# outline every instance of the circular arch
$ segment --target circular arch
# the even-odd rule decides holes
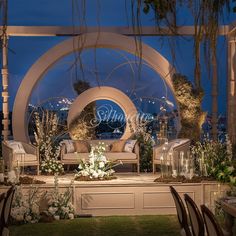
[[[69,128],[70,123],[77,117],[88,104],[97,100],[100,100],[104,99],[112,101],[118,105],[119,105],[125,114],[126,115],[124,116],[129,118],[131,122],[135,118],[137,114],[137,110],[135,106],[128,96],[119,90],[115,88],[106,86],[100,86],[102,87],[97,87],[91,88],[85,91],[78,96],[73,103],[70,108],[67,119],[67,124]],[[132,134],[128,125],[127,124],[122,138],[123,139],[128,139]]]
[[[137,51],[135,39],[130,37],[114,33],[104,32],[96,32],[92,33],[88,33],[75,37],[71,38],[60,43],[50,49],[38,59],[28,71],[23,80],[17,92],[14,104],[13,111],[12,123],[14,139],[26,142],[29,142],[29,139],[26,124],[28,102],[32,93],[34,88],[51,67],[60,59],[76,50],[79,51],[89,48],[104,48],[119,49],[135,55]],[[164,79],[174,95],[174,90],[171,78],[175,71],[174,67],[160,54],[154,49],[142,42],[142,58]],[[84,40],[80,40],[82,36]]]

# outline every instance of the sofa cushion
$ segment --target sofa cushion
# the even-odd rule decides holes
[[[106,158],[110,161],[123,160],[133,160],[137,159],[137,157],[135,153],[122,152],[118,153],[120,152],[110,152],[106,154]]]
[[[86,141],[82,141],[78,140],[74,142],[75,150],[77,153],[89,153],[90,151],[90,146]]]
[[[7,145],[11,148],[13,149],[13,153],[20,154],[24,154],[26,153],[23,146],[21,142],[16,141],[12,140],[8,140],[10,141],[6,141]]]
[[[128,139],[125,143],[124,148],[124,152],[127,152],[132,153],[135,145],[137,141],[137,140]]]
[[[124,149],[125,144],[126,140],[119,140],[117,141],[116,141],[113,143],[111,148],[111,152],[119,152],[119,153],[123,151]]]
[[[74,153],[75,152],[75,148],[73,140],[64,140],[60,142],[63,144],[65,144],[67,154],[68,153]]]
[[[110,153],[106,153],[105,155],[107,159],[107,160],[111,161],[122,160],[135,160],[137,157],[135,153],[131,153],[123,152],[120,153],[116,152],[108,152]],[[83,159],[88,160],[89,158],[89,153],[68,153],[63,155],[63,160],[69,160],[74,161],[78,160],[78,164],[79,162],[79,160]]]
[[[79,160],[84,159],[89,159],[89,153],[67,153],[63,155],[63,160],[71,160],[76,161],[77,159],[79,164]]]

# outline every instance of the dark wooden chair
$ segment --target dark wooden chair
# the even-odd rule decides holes
[[[204,236],[204,230],[205,232],[204,226],[204,222],[202,218],[201,214],[196,204],[193,200],[188,194],[184,194],[184,197],[188,211],[188,214],[190,219],[190,223],[192,231],[192,235],[195,236]]]
[[[15,187],[13,186],[7,191],[4,203],[3,210],[1,216],[1,221],[0,219],[1,225],[2,232],[1,230],[0,235],[4,235],[5,236],[9,235],[9,230],[8,228],[9,224],[9,220],[11,209],[13,199],[15,191]]]
[[[5,193],[2,193],[0,196],[0,232],[2,232],[3,228],[2,229],[3,225],[2,220],[1,222],[2,217],[1,217],[3,213],[4,204],[5,200]]]
[[[174,200],[176,208],[178,219],[181,229],[180,233],[181,235],[192,236],[191,232],[189,228],[187,215],[185,207],[181,198],[177,192],[172,185],[171,187],[170,185],[170,190]]]
[[[204,205],[201,205],[201,209],[202,213],[206,228],[207,234],[209,236],[224,236],[224,234],[221,228],[212,212]]]

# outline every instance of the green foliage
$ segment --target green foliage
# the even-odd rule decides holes
[[[217,180],[224,183],[229,183],[236,186],[236,164],[232,157],[232,146],[227,136],[226,141],[223,143],[219,141],[214,141],[206,139],[202,142],[196,142],[195,145],[191,146],[191,151],[195,159],[196,167],[197,171],[199,171],[201,161],[204,165],[205,163],[207,175],[213,177]]]
[[[203,123],[205,119],[205,115],[206,115],[201,109],[201,105],[204,94],[202,90],[196,89],[194,87],[191,82],[187,79],[187,77],[180,74],[174,74],[173,78],[172,78],[175,91],[175,95],[177,100],[179,104],[181,124],[181,129],[179,133],[179,138],[190,138],[194,141],[195,141],[199,140],[201,132],[201,128]]]
[[[152,139],[151,132],[149,132],[148,128],[147,123],[139,121],[138,122],[137,120],[135,125],[128,121],[130,129],[133,134],[132,138],[138,140],[140,148],[140,170],[143,172],[151,172],[152,170],[152,157],[153,153],[152,149],[154,144],[154,140]],[[133,124],[135,127],[135,128],[132,126]]]
[[[169,13],[174,13],[175,9],[175,0],[145,0],[144,3],[143,11],[145,14],[149,13],[150,9],[154,9],[153,10],[157,19],[155,20],[162,20],[166,18]]]
[[[95,114],[96,104],[97,103],[93,102],[89,104],[88,104],[80,114],[80,115],[73,120],[69,126],[69,132],[72,138],[76,140],[94,139],[95,135],[95,128],[91,126],[91,120],[92,122],[95,118]],[[79,95],[90,88],[91,88],[90,83],[82,80],[79,80],[73,84],[74,89],[77,93]],[[82,128],[83,132],[80,132]]]

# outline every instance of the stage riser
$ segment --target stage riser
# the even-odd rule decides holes
[[[176,214],[176,212],[173,200],[169,190],[169,185],[165,184],[131,185],[117,185],[101,184],[103,183],[95,185],[77,184],[73,185],[73,193],[72,200],[76,210],[76,213],[81,214],[91,214],[95,216],[127,215],[159,215]],[[172,184],[180,194],[182,197],[185,192],[189,194],[199,206],[202,204],[206,204],[213,209],[214,205],[214,202],[220,194],[222,195],[228,189],[228,185],[220,185],[215,182],[210,183],[194,184]],[[39,191],[53,191],[53,185],[44,185],[38,186]],[[59,188],[63,193],[68,185],[62,185]],[[23,186],[23,190],[26,194],[30,186]],[[6,187],[1,187],[0,190],[2,192],[6,191]]]

